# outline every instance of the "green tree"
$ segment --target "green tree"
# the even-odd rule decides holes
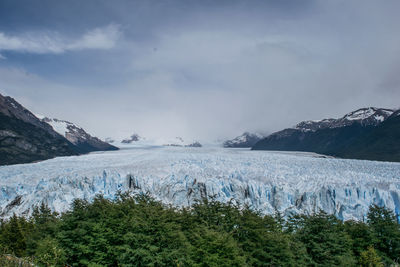
[[[1,231],[1,242],[4,246],[5,250],[13,254],[18,257],[25,256],[26,244],[26,240],[22,230],[21,224],[24,225],[26,224],[26,219],[17,217],[14,213],[7,223],[2,224]]]
[[[88,243],[91,238],[90,234],[90,226],[91,224],[90,219],[87,214],[87,210],[89,206],[88,202],[84,200],[75,200],[72,205],[72,210],[66,213],[62,216],[56,237],[60,245],[64,250],[67,257],[67,262],[73,266],[84,265],[88,265],[89,261],[88,260],[93,253],[89,248]]]
[[[282,227],[279,221],[275,219],[275,217],[267,215],[263,217],[258,213],[254,212],[249,209],[244,209],[237,223],[236,229],[232,232],[233,236],[239,243],[241,247],[246,254],[247,261],[249,265],[254,266],[297,266],[305,263],[307,258],[302,256],[306,254],[305,247],[300,243],[294,240],[289,234],[282,232]],[[295,247],[297,251],[293,250]],[[295,255],[296,252],[298,256]]]
[[[48,237],[44,239],[39,241],[37,246],[35,256],[35,262],[40,265],[47,266],[62,266],[65,262],[66,259],[64,250],[60,247],[58,243],[55,239]]]
[[[312,260],[312,265],[319,266],[354,266],[356,261],[351,250],[351,240],[349,236],[345,231],[342,222],[332,215],[329,215],[322,211],[310,216],[300,215],[292,217],[289,222],[288,229],[293,232],[295,238],[304,244],[308,254]]]
[[[367,217],[368,226],[369,225],[373,231],[374,239],[374,247],[381,252],[384,259],[387,263],[396,262],[400,262],[400,226],[397,221],[396,217],[392,211],[384,207],[380,207],[376,205],[371,205]]]
[[[356,257],[360,256],[361,252],[365,251],[376,243],[374,239],[376,237],[374,237],[372,229],[366,224],[362,222],[352,221],[345,221],[344,226],[345,230],[350,237],[351,238],[352,248],[353,252]]]
[[[237,243],[229,234],[221,232],[205,227],[200,226],[187,234],[191,244],[189,254],[191,262],[190,266],[208,266],[212,267],[225,266],[247,266],[242,252]]]
[[[400,229],[393,212],[384,208],[372,206],[368,215],[368,223],[349,221],[344,223],[333,216],[322,212],[312,215],[298,215],[286,220],[278,214],[274,216],[262,214],[247,207],[240,208],[238,204],[217,202],[213,199],[201,201],[189,208],[179,209],[164,205],[145,194],[134,195],[120,194],[116,199],[110,200],[98,195],[92,202],[76,199],[71,210],[59,216],[53,212],[44,204],[35,209],[29,221],[23,217],[13,216],[7,220],[0,220],[0,247],[3,253],[12,253],[18,257],[4,258],[6,262],[12,258],[20,261],[21,257],[33,257],[39,266],[60,266],[66,263],[73,266],[356,266],[382,266],[382,263],[389,265],[398,261]]]
[[[40,206],[33,209],[32,215],[29,222],[31,226],[30,232],[26,234],[27,254],[30,255],[34,255],[38,246],[38,242],[47,237],[51,237],[54,238],[57,231],[58,223],[59,221],[57,217],[57,213],[52,212],[48,206],[42,202]]]
[[[381,258],[378,255],[374,248],[370,246],[370,247],[367,248],[367,250],[361,252],[360,254],[360,258],[359,263],[360,261],[360,266],[365,267],[383,267],[384,265],[382,262]]]

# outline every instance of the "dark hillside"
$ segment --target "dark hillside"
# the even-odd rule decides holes
[[[79,153],[74,145],[73,145],[60,135],[53,135],[44,129],[16,118],[6,116],[0,113],[0,165],[25,163],[52,158],[58,156],[78,155]]]
[[[353,120],[346,119],[349,115],[337,120],[333,119],[314,122],[307,121],[298,124],[296,128],[286,129],[272,134],[256,143],[251,150],[269,150],[292,151],[301,151],[312,152],[345,158],[375,160],[400,162],[400,111],[395,112],[386,118],[382,115],[382,110],[388,114],[388,110],[378,109],[374,114],[366,119],[360,120]],[[384,118],[382,122],[375,118]],[[316,123],[317,127],[311,128],[309,126],[315,126]],[[375,120],[371,120],[372,116]]]

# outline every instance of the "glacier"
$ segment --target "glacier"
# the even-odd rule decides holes
[[[278,211],[287,216],[300,213],[308,214],[322,210],[343,220],[365,220],[369,205],[373,203],[393,209],[400,219],[400,163],[383,162],[329,158],[312,153],[281,152],[273,151],[251,151],[247,149],[229,149],[217,147],[206,147],[200,148],[145,146],[143,147],[125,147],[119,151],[97,152],[81,156],[60,157],[36,163],[13,165],[0,167],[0,217],[7,218],[13,214],[30,215],[34,207],[44,202],[53,210],[59,212],[66,212],[75,198],[91,200],[99,193],[108,198],[115,198],[117,192],[148,193],[158,200],[174,206],[189,206],[199,199],[210,196],[221,202],[235,201],[266,214],[271,214]]]

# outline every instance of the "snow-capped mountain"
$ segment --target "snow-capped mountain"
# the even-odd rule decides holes
[[[48,124],[57,132],[64,137],[73,144],[78,147],[81,152],[84,153],[95,151],[117,150],[118,148],[100,140],[98,137],[94,137],[87,133],[84,129],[80,127],[75,124],[68,121],[45,117],[41,120]]]
[[[395,211],[396,215],[400,216],[400,163],[320,158],[317,154],[259,151],[233,150],[215,147],[195,150],[191,148],[157,147],[131,149],[72,157],[57,158],[33,164],[0,167],[0,215],[4,218],[14,214],[30,214],[34,206],[46,202],[52,210],[60,212],[66,211],[75,198],[90,200],[98,193],[107,198],[114,198],[118,191],[137,193],[148,193],[164,203],[179,206],[189,206],[202,197],[212,197],[221,202],[236,201],[267,214],[274,213],[276,209],[286,216],[292,214],[317,212],[321,210],[345,220],[351,219],[364,220],[370,204],[382,205]]]
[[[173,138],[163,142],[163,146],[181,147],[202,147],[201,143],[197,141],[189,142],[185,141],[183,138],[178,136],[178,137]]]
[[[322,129],[331,128],[336,128],[348,126],[352,125],[354,123],[358,123],[363,126],[375,126],[379,124],[385,120],[392,115],[395,110],[382,108],[368,107],[370,108],[362,108],[355,111],[349,113],[338,119],[328,119],[309,121],[304,121],[297,124],[294,128],[299,130],[306,131],[314,131]]]
[[[254,150],[275,150],[298,151],[307,151],[347,158],[367,159],[374,160],[400,161],[400,133],[398,129],[400,128],[400,121],[395,118],[399,111],[390,109],[376,108],[370,108],[363,108],[349,113],[338,119],[325,119],[318,121],[304,121],[291,128],[286,129],[272,134],[256,143],[252,148]]]
[[[5,97],[0,94],[0,165],[24,163],[52,158],[58,156],[76,155],[79,153],[74,146],[63,137],[54,131],[52,127],[38,119],[35,115],[25,108],[11,97]]]
[[[145,139],[139,135],[135,133],[133,134],[128,138],[122,140],[121,143],[125,144],[129,144],[143,140]]]
[[[265,137],[263,135],[256,133],[254,133],[244,132],[242,135],[238,136],[233,139],[225,141],[223,144],[224,147],[229,148],[242,148],[251,147],[260,140]]]
[[[396,110],[391,116],[391,117],[395,117],[400,116],[400,109]]]

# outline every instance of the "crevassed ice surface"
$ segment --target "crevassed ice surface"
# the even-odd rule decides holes
[[[321,209],[344,220],[353,219],[364,220],[369,206],[373,203],[385,206],[400,214],[400,163],[396,163],[322,158],[310,153],[287,153],[267,151],[251,151],[243,149],[164,147],[145,147],[143,148],[128,148],[117,151],[90,154],[82,156],[62,157],[36,163],[0,167],[0,217],[7,217],[13,214],[31,214],[33,206],[38,205],[43,201],[52,209],[61,212],[66,211],[75,197],[90,200],[97,194],[102,194],[108,198],[113,198],[118,191],[148,192],[163,203],[179,206],[190,206],[196,199],[213,196],[219,201],[226,202],[232,199],[265,213],[274,213],[276,209],[286,215],[297,213],[311,213]]]

